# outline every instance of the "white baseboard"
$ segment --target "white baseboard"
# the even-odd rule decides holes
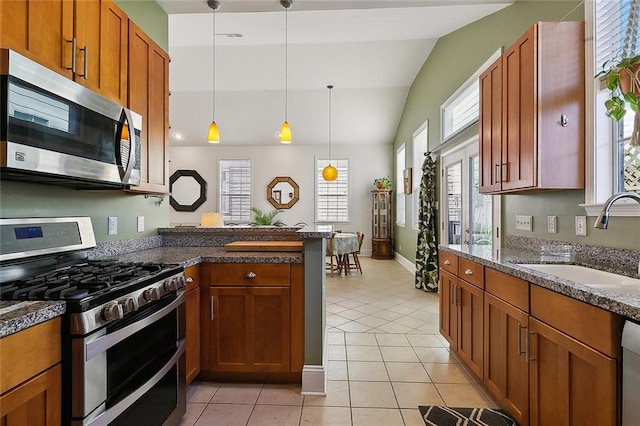
[[[304,365],[302,373],[302,384],[301,395],[310,396],[326,396],[326,381],[327,373],[324,366],[320,365]]]
[[[404,267],[411,273],[415,273],[416,269],[415,266],[415,262],[409,260],[402,256],[397,252],[394,252],[394,259]]]

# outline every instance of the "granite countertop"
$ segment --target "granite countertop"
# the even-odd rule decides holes
[[[49,320],[62,315],[66,310],[65,302],[61,301],[0,301],[0,338],[16,333],[27,328]]]
[[[158,228],[158,233],[162,235],[210,235],[214,236],[231,235],[258,235],[263,237],[267,235],[278,237],[284,235],[289,234],[301,239],[314,238],[329,238],[332,232],[310,226],[305,227],[271,226],[258,226],[240,225],[238,226],[204,227],[196,226],[181,226]]]
[[[494,249],[490,246],[478,246],[440,245],[440,249],[522,279],[532,283],[590,304],[635,320],[640,322],[640,295],[611,293],[605,290],[589,287],[576,282],[527,268],[517,264],[536,263],[577,264],[582,266],[595,267],[591,265],[577,262],[568,254],[558,253],[548,253],[518,248],[507,248]],[[599,269],[620,274],[622,272],[612,268],[597,267]]]
[[[165,246],[119,255],[117,260],[133,262],[158,262],[174,264],[179,264],[186,267],[202,263],[303,263],[303,256],[302,252],[235,252],[227,251],[222,247],[196,247],[182,246],[178,247]]]

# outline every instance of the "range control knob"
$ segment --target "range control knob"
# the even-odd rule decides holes
[[[136,298],[130,297],[132,298],[127,298],[122,304],[124,310],[124,314],[137,311],[139,307],[138,299]]]
[[[176,288],[177,284],[177,283],[175,278],[167,279],[166,279],[163,284],[164,289],[167,293],[168,292],[176,291],[177,287]]]
[[[145,290],[144,289],[143,296],[144,300],[148,302],[155,300],[159,300],[160,299],[160,295],[158,289],[158,288],[153,287]]]
[[[118,303],[114,303],[106,307],[102,311],[102,316],[105,320],[110,321],[124,318],[124,314],[122,306]]]
[[[176,278],[177,284],[177,289],[181,289],[185,287],[186,285],[185,277],[182,275],[181,275]],[[191,283],[193,280],[194,279],[191,279]]]

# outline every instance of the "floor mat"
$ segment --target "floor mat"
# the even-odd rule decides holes
[[[516,426],[518,424],[501,409],[477,408],[461,408],[441,406],[418,406],[420,412],[426,425],[431,426]]]

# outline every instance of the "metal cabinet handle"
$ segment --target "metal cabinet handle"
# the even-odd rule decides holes
[[[473,275],[473,271],[470,269],[466,269],[464,273],[466,275]]]
[[[79,50],[83,51],[84,63],[83,70],[83,74],[78,75],[86,80],[88,77],[88,47],[85,45],[84,47],[79,49]]]
[[[566,127],[568,124],[568,118],[566,114],[561,114],[560,121],[560,123],[562,127]]]
[[[247,279],[252,279],[256,278],[257,274],[256,273],[251,271],[251,272],[246,273],[244,277]]]
[[[499,163],[496,163],[495,166],[495,182],[502,182],[501,171],[501,167]]]
[[[76,38],[74,37],[70,40],[64,40],[68,43],[71,43],[71,67],[65,67],[65,69],[70,70],[74,73],[76,72]]]
[[[444,265],[451,265],[451,261],[447,259],[446,261],[445,259],[444,263],[443,261]]]
[[[190,276],[186,278],[186,282],[188,283],[192,283],[194,281],[193,277],[190,277]]]
[[[215,317],[215,309],[214,304],[215,306],[214,296],[211,296],[211,303],[210,312],[211,320],[213,321]]]
[[[517,327],[518,331],[517,344],[518,355],[520,355],[524,354],[528,358],[527,350],[528,346],[528,343],[525,344],[525,351],[522,350],[522,329],[527,330],[527,328],[522,326],[522,324],[518,323]],[[524,340],[528,340],[528,334],[527,333]]]

